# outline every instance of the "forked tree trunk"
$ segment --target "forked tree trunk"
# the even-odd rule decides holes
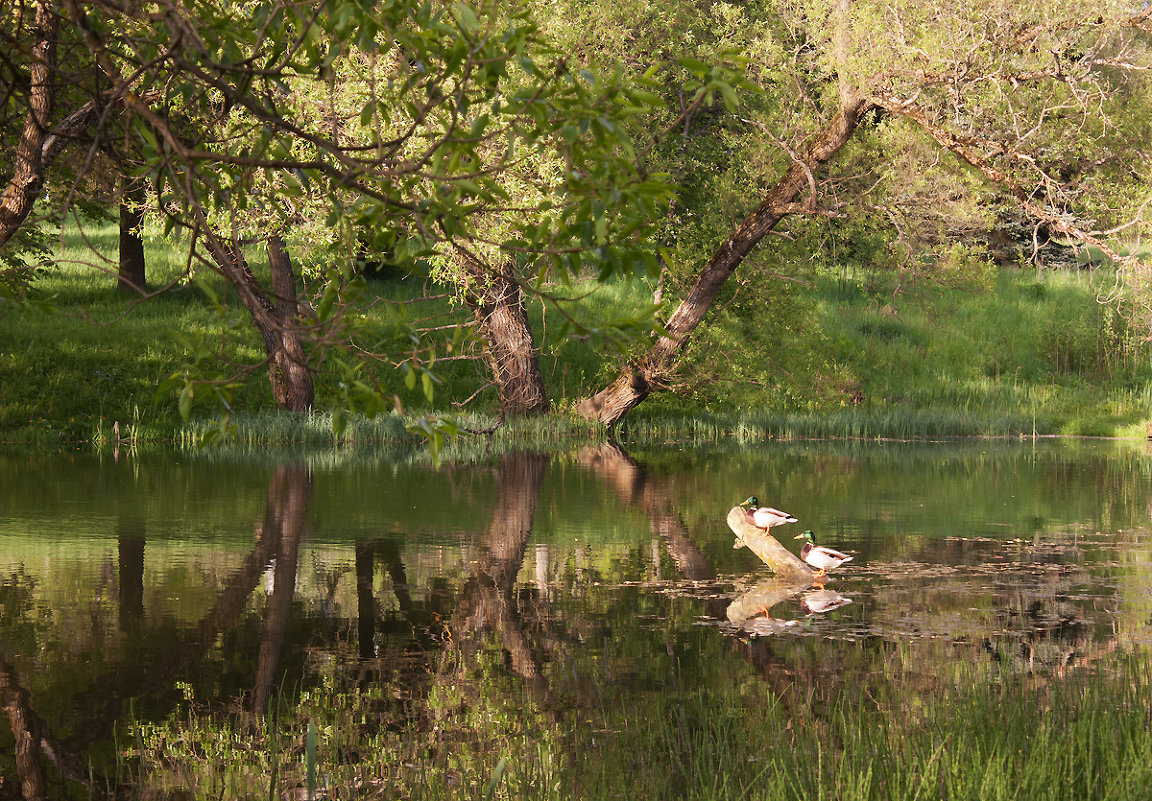
[[[142,293],[145,289],[146,275],[142,231],[146,193],[145,187],[142,181],[132,179],[126,176],[120,204],[119,245],[119,265],[117,281],[117,287],[121,292]]]
[[[280,407],[290,411],[303,412],[311,408],[314,398],[314,383],[297,326],[298,303],[292,264],[280,235],[274,233],[268,240],[269,264],[274,292],[270,297],[251,271],[238,245],[220,238],[211,231],[206,231],[206,243],[222,274],[229,280],[251,317],[262,338],[269,361],[269,377],[275,401]]]
[[[720,246],[699,273],[695,284],[666,323],[665,330],[642,359],[626,368],[613,383],[578,406],[578,411],[584,416],[611,426],[617,423],[670,377],[690,336],[708,312],[725,282],[757,243],[772,230],[781,219],[798,209],[793,204],[803,189],[809,187],[815,192],[813,175],[851,138],[861,117],[873,105],[864,95],[852,94],[844,99],[839,112],[758,206]]]
[[[457,249],[470,279],[470,286],[464,297],[480,325],[485,343],[485,353],[498,391],[501,413],[505,417],[523,416],[545,413],[550,406],[540,368],[538,354],[528,319],[522,291],[514,276],[511,263],[505,263],[497,270],[488,270],[471,254]]]

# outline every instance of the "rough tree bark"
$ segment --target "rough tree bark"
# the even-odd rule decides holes
[[[481,327],[485,345],[485,352],[499,395],[501,414],[506,417],[534,415],[546,412],[550,407],[520,285],[515,279],[511,262],[506,262],[495,270],[488,269],[473,255],[457,249],[470,282],[464,298]]]
[[[32,29],[33,38],[29,79],[28,111],[16,150],[15,164],[11,179],[0,196],[0,246],[4,245],[19,229],[30,213],[43,187],[44,173],[44,146],[48,137],[54,97],[53,79],[56,71],[57,19],[52,0],[39,0],[36,5]]]
[[[814,172],[831,159],[852,137],[861,118],[874,105],[864,94],[852,92],[844,96],[838,113],[811,143],[759,205],[725,240],[699,272],[696,282],[665,325],[665,333],[658,338],[644,357],[625,368],[615,381],[595,395],[581,402],[577,409],[583,416],[613,426],[670,377],[690,336],[710,309],[723,285],[754,247],[788,214],[812,209],[795,205],[795,200],[806,186],[813,192],[808,201],[814,203]]]
[[[298,328],[298,301],[292,264],[280,234],[275,234],[268,239],[269,267],[272,277],[273,293],[269,295],[253,274],[238,244],[224,239],[206,230],[205,241],[214,260],[222,273],[233,286],[261,335],[268,358],[269,377],[275,401],[280,407],[290,411],[303,412],[311,408],[314,398],[314,385]]]

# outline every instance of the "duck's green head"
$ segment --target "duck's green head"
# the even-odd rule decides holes
[[[796,539],[805,539],[814,545],[815,541],[814,532],[811,530],[806,530],[800,534],[793,538]]]
[[[759,506],[758,498],[755,496],[751,496],[739,504],[740,507],[758,508]]]

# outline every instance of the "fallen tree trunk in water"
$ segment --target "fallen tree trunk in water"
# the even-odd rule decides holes
[[[728,524],[737,537],[733,548],[747,547],[773,570],[777,577],[788,582],[811,584],[816,574],[808,565],[778,542],[774,537],[758,528],[748,521],[745,509],[738,506],[731,509],[727,517]]]

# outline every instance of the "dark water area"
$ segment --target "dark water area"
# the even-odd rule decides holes
[[[1147,660],[1152,639],[1152,458],[1141,442],[1039,441],[918,444],[821,443],[627,453],[609,446],[561,456],[511,455],[481,465],[441,466],[353,458],[279,462],[178,457],[0,454],[0,693],[9,725],[0,729],[2,784],[17,787],[28,768],[19,742],[34,731],[46,760],[64,777],[115,764],[114,734],[131,721],[164,720],[189,694],[205,705],[263,710],[278,693],[309,686],[323,672],[395,684],[393,724],[419,714],[435,666],[447,653],[495,659],[493,669],[560,715],[612,700],[619,705],[688,681],[721,695],[732,674],[763,682],[766,691],[785,693],[801,682],[827,700],[843,687],[900,693],[889,680],[894,662],[910,688],[948,673],[958,663],[995,665],[998,671],[1066,679],[1108,671],[1116,658]],[[800,519],[772,532],[795,553],[801,530],[854,557],[818,587],[782,587],[748,549],[735,549],[725,517],[732,506],[752,494]]]

